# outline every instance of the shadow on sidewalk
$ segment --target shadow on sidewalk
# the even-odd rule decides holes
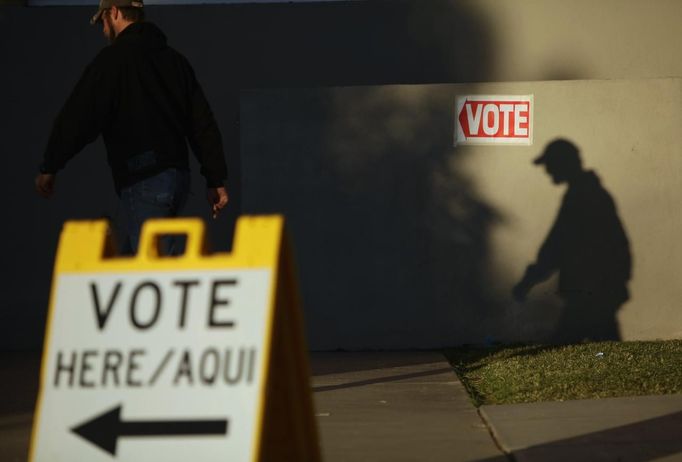
[[[338,375],[338,377],[332,377],[331,381],[343,382],[314,386],[313,392],[324,392],[390,382],[394,382],[451,373],[454,381],[456,377],[453,367],[442,367],[448,363],[441,351],[383,351],[361,352],[313,352],[310,356],[310,362],[313,380],[332,375]],[[361,380],[357,373],[366,373],[361,375]],[[418,370],[413,370],[416,365]],[[407,370],[401,368],[412,368]]]
[[[437,361],[437,355],[440,355],[440,360],[445,360],[441,350],[421,350],[419,351],[345,351],[311,352],[309,357],[312,376],[317,377],[326,375],[373,370],[386,369],[409,366],[431,364]]]
[[[682,411],[627,425],[575,437],[558,440],[518,450],[512,452],[510,459],[518,461],[564,461],[589,460],[595,462],[617,460],[621,462],[645,462],[680,453],[682,452]],[[500,462],[510,460],[500,456],[478,460],[477,462]]]
[[[323,392],[349,388],[352,388],[381,383],[393,382],[397,381],[436,375],[447,373],[452,373],[454,380],[455,374],[453,369],[448,367],[449,368],[441,368],[433,370],[404,374],[382,377],[339,384],[313,387],[313,392]]]

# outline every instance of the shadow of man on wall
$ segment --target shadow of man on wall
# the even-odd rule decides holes
[[[518,301],[524,301],[533,286],[548,279],[556,271],[559,275],[559,295],[564,302],[563,310],[551,341],[559,343],[567,343],[586,340],[620,340],[616,316],[617,311],[630,298],[627,286],[631,276],[631,257],[628,238],[617,212],[614,200],[603,186],[595,172],[583,169],[579,151],[573,143],[564,139],[556,139],[548,144],[543,153],[533,163],[544,166],[547,173],[555,184],[567,183],[568,187],[561,204],[557,218],[539,251],[536,262],[529,265],[523,277],[513,289],[513,296]]]

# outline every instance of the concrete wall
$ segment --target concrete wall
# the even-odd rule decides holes
[[[682,79],[670,79],[368,87],[250,92],[242,97],[242,143],[245,210],[259,212],[286,209],[297,245],[311,344],[318,348],[369,348],[426,347],[464,343],[481,343],[489,339],[508,341],[549,340],[581,336],[581,329],[608,317],[622,339],[682,338],[681,288],[678,282],[682,259],[680,202]],[[536,255],[555,219],[565,187],[553,185],[543,169],[531,164],[547,143],[561,136],[579,146],[585,168],[594,171],[615,201],[619,217],[628,237],[633,266],[629,301],[610,314],[607,305],[582,314],[578,326],[568,324],[571,317],[556,294],[556,277],[535,288],[526,304],[513,303],[510,290]],[[472,94],[533,94],[535,103],[534,145],[521,147],[487,146],[452,147],[455,95]]]
[[[213,248],[226,249],[231,243],[231,222],[241,211],[241,173],[238,136],[233,131],[238,108],[232,96],[238,88],[446,81],[482,80],[485,76],[486,34],[481,23],[468,6],[439,2],[426,6],[412,2],[333,3],[297,5],[173,6],[148,8],[148,19],[158,23],[168,35],[170,43],[190,59],[226,138],[231,196],[230,215],[210,225]],[[61,225],[66,219],[110,217],[118,219],[118,209],[105,160],[101,140],[86,148],[58,178],[56,198],[47,203],[33,192],[33,180],[54,118],[83,69],[104,44],[100,29],[89,25],[93,7],[0,7],[0,128],[0,149],[7,164],[2,182],[6,192],[5,225],[1,228],[0,249],[4,256],[6,274],[0,281],[3,300],[0,311],[0,348],[36,348],[41,344],[54,254]],[[193,192],[185,214],[209,217],[203,201],[203,180],[195,174]],[[453,45],[467,41],[467,48],[461,54],[471,65],[459,67]],[[428,23],[431,17],[446,19],[447,28],[434,32]]]
[[[484,0],[472,2],[479,8],[480,17],[485,18],[486,28],[491,35],[492,66],[487,81],[569,80],[586,79],[632,79],[682,76],[682,61],[673,57],[682,41],[682,33],[678,25],[682,12],[682,3],[676,0],[654,0],[647,2],[635,0],[602,0],[597,2],[586,0],[561,1],[557,0]]]
[[[439,137],[450,129],[449,98],[433,104],[416,120],[403,111],[404,99],[421,106],[433,88],[360,88],[355,106],[371,105],[372,120],[352,119],[353,107],[338,102],[350,90],[246,92],[242,114],[249,122],[243,125],[245,152],[238,154],[239,137],[233,131],[237,108],[232,96],[236,89],[479,82],[562,79],[648,79],[681,76],[677,53],[682,37],[677,20],[682,14],[682,3],[675,0],[574,1],[566,4],[557,0],[388,1],[347,3],[149,7],[149,17],[166,31],[172,44],[191,59],[228,141],[233,201],[230,215],[210,226],[215,248],[228,248],[233,218],[242,211],[283,211],[290,215],[297,237],[312,343],[315,348],[374,346],[422,346],[436,342],[456,343],[494,333],[452,310],[453,303],[478,301],[480,318],[497,311],[485,290],[490,281],[469,275],[471,265],[486,274],[496,259],[525,261],[537,243],[502,254],[495,250],[500,235],[497,209],[507,210],[505,204],[498,204],[476,173],[464,169],[465,161],[452,173]],[[88,25],[92,7],[27,8],[2,6],[0,10],[0,147],[6,166],[2,184],[7,198],[0,248],[4,256],[5,276],[1,279],[0,348],[35,348],[41,341],[53,254],[63,220],[118,215],[100,140],[87,149],[59,176],[57,197],[48,204],[33,194],[32,181],[53,118],[84,67],[103,44],[99,30]],[[448,185],[448,193],[464,201],[455,206],[474,216],[474,227],[461,235],[472,244],[452,243],[453,216],[431,198],[430,182]],[[379,277],[348,283],[349,265],[334,279],[328,279],[329,255],[341,264],[363,247],[367,235],[377,254],[362,265],[365,276]],[[627,305],[620,314],[627,319],[625,336],[677,335]],[[394,317],[397,324],[413,323],[425,334],[432,323],[444,321],[443,333],[430,341],[424,336],[409,337],[412,327],[388,328],[379,321]],[[194,193],[186,214],[206,216],[201,178],[194,176]],[[576,121],[562,131],[581,146],[592,139]],[[291,201],[266,185],[278,185],[316,196]],[[381,152],[386,145],[405,154],[396,158],[352,156],[354,151],[368,152]],[[394,230],[409,220],[403,206],[408,201],[407,209],[422,214],[407,230],[394,236]],[[410,153],[416,139],[428,139],[427,160]],[[345,299],[364,315],[344,322]],[[394,193],[418,177],[414,194]],[[416,274],[419,282],[413,292],[393,293],[395,286],[410,288]],[[528,335],[548,331],[543,323],[529,324]],[[492,271],[489,278],[503,289],[508,282]],[[366,177],[348,184],[346,174],[359,171]],[[458,272],[446,273],[456,253]],[[381,131],[387,122],[399,138]],[[538,226],[552,220],[537,213]],[[669,274],[675,267],[662,265],[658,272]],[[310,144],[320,151],[296,151]],[[290,143],[272,150],[274,141]],[[481,287],[457,291],[470,283]],[[371,180],[386,177],[391,185]],[[332,228],[321,219],[337,220]],[[420,321],[421,311],[432,312]],[[346,211],[331,218],[333,210]]]

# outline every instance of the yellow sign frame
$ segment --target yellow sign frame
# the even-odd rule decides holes
[[[297,280],[290,243],[285,228],[284,218],[278,214],[273,216],[242,217],[238,219],[231,253],[209,253],[206,242],[204,221],[194,218],[148,220],[142,227],[139,251],[134,257],[120,257],[115,255],[113,238],[107,220],[66,222],[61,234],[55,263],[41,367],[39,390],[29,452],[29,461],[34,461],[42,403],[48,376],[47,365],[55,301],[56,283],[63,274],[94,273],[156,272],[186,270],[211,270],[267,268],[271,270],[273,279],[270,289],[264,355],[261,372],[263,379],[259,397],[255,444],[251,452],[253,461],[295,460],[316,462],[321,460],[319,442],[309,379],[310,375]],[[178,256],[160,256],[158,249],[158,239],[164,235],[187,235],[185,254]]]

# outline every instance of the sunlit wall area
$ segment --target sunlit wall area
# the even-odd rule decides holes
[[[424,347],[463,343],[580,340],[594,335],[627,339],[677,338],[681,336],[680,289],[677,269],[682,268],[682,247],[676,238],[682,230],[679,212],[681,159],[679,126],[682,121],[682,79],[671,79],[368,87],[248,92],[242,98],[244,176],[249,179],[245,194],[245,209],[259,211],[288,209],[297,245],[312,345],[321,348],[369,348]],[[632,263],[588,261],[588,265],[606,264],[609,272],[631,271],[628,299],[615,304],[601,303],[588,309],[568,308],[557,294],[557,276],[533,288],[525,302],[514,301],[511,290],[538,253],[559,212],[566,185],[555,185],[543,167],[532,163],[555,138],[567,139],[579,148],[584,169],[594,173],[615,204],[615,212],[626,234]],[[535,95],[534,140],[531,146],[452,146],[455,97],[477,93]],[[586,218],[567,232],[606,235],[611,232],[591,211],[589,203],[601,200],[589,191],[580,207]],[[570,247],[574,241],[566,235],[560,245]]]

